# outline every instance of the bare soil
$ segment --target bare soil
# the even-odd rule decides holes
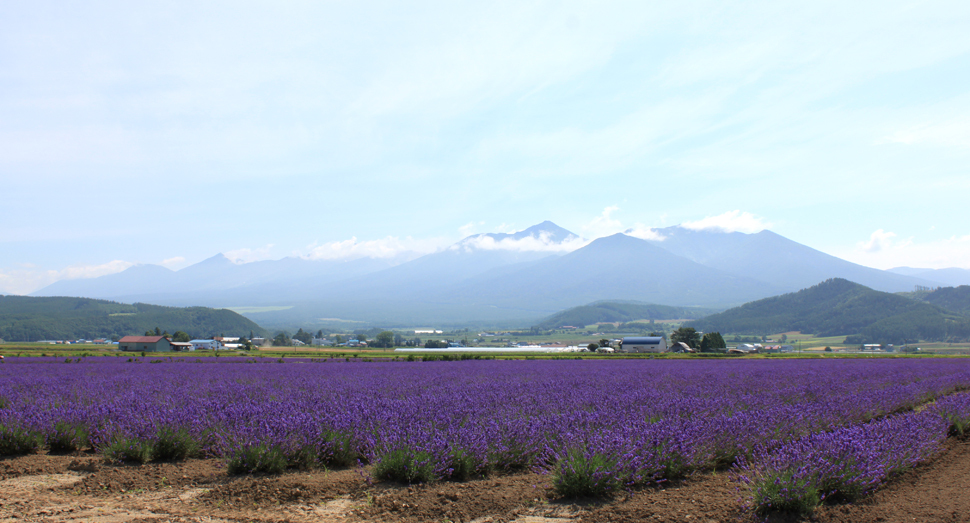
[[[397,523],[452,522],[494,523],[651,522],[749,523],[760,520],[743,510],[744,490],[725,473],[708,473],[619,495],[610,500],[563,500],[557,498],[546,475],[524,472],[469,481],[407,486],[385,482],[371,483],[366,469],[292,472],[277,476],[229,476],[220,460],[190,460],[185,462],[136,465],[105,465],[99,457],[91,454],[63,455],[36,454],[0,460],[0,521],[133,523],[152,522],[378,522]],[[970,522],[970,441],[950,441],[946,452],[934,461],[901,476],[870,497],[858,503],[821,507],[809,518],[778,514],[766,518],[771,523]]]

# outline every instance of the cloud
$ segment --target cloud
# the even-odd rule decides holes
[[[687,229],[696,230],[715,230],[723,232],[729,232],[756,233],[770,227],[770,223],[765,222],[763,218],[758,217],[748,212],[742,212],[738,210],[734,210],[715,216],[709,216],[700,220],[684,222],[680,226]]]
[[[638,224],[632,228],[628,229],[623,232],[630,236],[646,240],[657,241],[663,241],[666,237],[661,234],[655,229],[647,227],[641,224]]]
[[[470,222],[458,228],[458,230],[462,237],[466,237],[472,235],[477,228],[485,224],[484,220],[477,222]]]
[[[248,248],[242,248],[223,252],[224,256],[233,262],[238,264],[264,260],[271,258],[271,251],[274,244],[267,244],[266,246],[252,249]]]
[[[184,263],[186,260],[185,258],[180,256],[170,258],[166,259],[159,264],[168,268],[172,268],[173,266],[177,266]]]
[[[595,217],[587,224],[582,226],[582,230],[588,235],[595,238],[614,234],[623,230],[624,228],[621,222],[611,216],[612,214],[620,209],[618,205],[612,205],[605,208],[600,215]]]
[[[900,144],[910,146],[925,144],[929,145],[948,146],[963,149],[970,149],[970,124],[962,114],[958,119],[942,121],[934,123],[923,123],[912,125],[898,130],[875,141],[876,145],[889,144]]]
[[[895,238],[896,234],[892,232],[887,232],[882,229],[878,229],[871,234],[869,240],[858,243],[858,248],[866,252],[873,253],[881,251],[892,245],[893,238]]]
[[[452,249],[477,250],[504,250],[526,252],[570,252],[586,245],[589,241],[576,236],[571,236],[560,242],[554,241],[548,232],[543,232],[538,235],[531,235],[517,239],[508,237],[497,240],[492,236],[482,234],[467,239],[453,246]]]
[[[970,269],[970,234],[926,241],[918,241],[913,238],[898,239],[894,233],[879,229],[871,234],[868,240],[860,241],[846,249],[833,249],[832,253],[839,257],[862,265],[883,269],[898,267],[911,267],[937,269],[956,267]]]
[[[355,237],[345,240],[325,243],[321,245],[310,245],[310,252],[302,257],[312,260],[327,260],[342,259],[347,260],[367,257],[387,259],[409,252],[425,254],[439,250],[442,246],[442,240],[438,238],[424,239],[416,239],[409,236],[402,238],[391,236],[375,240],[360,241]]]
[[[27,294],[60,280],[92,278],[120,272],[135,264],[122,260],[114,260],[103,264],[95,265],[74,265],[58,270],[44,270],[33,268],[24,268],[8,270],[0,269],[0,293],[11,294]]]

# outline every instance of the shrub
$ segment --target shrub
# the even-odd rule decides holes
[[[287,468],[294,468],[300,470],[310,470],[317,467],[319,460],[319,456],[317,451],[313,446],[306,445],[297,447],[284,453],[285,454],[286,464]]]
[[[487,466],[474,456],[463,449],[454,449],[449,456],[449,463],[448,467],[450,472],[449,477],[452,479],[463,481],[475,476],[486,475],[488,471]]]
[[[155,461],[178,461],[198,455],[200,450],[200,444],[186,429],[182,428],[177,429],[170,427],[163,427],[156,434],[152,451],[152,459]]]
[[[90,445],[89,434],[86,428],[82,425],[78,423],[71,423],[60,421],[55,424],[53,429],[46,440],[51,453],[68,453],[82,450]]]
[[[375,464],[373,473],[376,478],[397,481],[403,483],[430,483],[438,480],[439,476],[430,453],[422,451],[416,451],[406,448],[400,448],[389,452],[380,457],[379,461]]]
[[[29,454],[37,449],[40,445],[40,438],[35,434],[25,429],[17,427],[4,426],[0,425],[0,456],[13,456]]]
[[[323,441],[318,456],[321,463],[327,466],[340,467],[345,467],[353,465],[363,457],[357,452],[355,442],[353,436],[347,433],[336,431],[325,431],[322,437]]]
[[[228,473],[233,475],[254,473],[271,474],[279,474],[286,470],[287,459],[284,453],[279,447],[261,444],[252,446],[245,446],[234,451],[228,460],[227,467]]]
[[[150,460],[152,456],[152,447],[151,443],[132,437],[120,436],[114,439],[102,449],[102,453],[106,461],[120,463],[144,463]]]
[[[582,449],[572,449],[553,466],[553,484],[556,491],[559,495],[569,498],[590,497],[606,497],[610,495],[622,486],[623,482],[618,473],[616,460],[603,454],[589,452]]]

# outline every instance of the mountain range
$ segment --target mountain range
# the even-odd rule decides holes
[[[843,278],[886,292],[912,291],[916,286],[935,287],[948,283],[932,278],[937,272],[881,271],[839,259],[765,230],[754,234],[693,230],[678,226],[655,230],[650,240],[623,233],[588,241],[548,221],[513,234],[491,233],[470,236],[443,250],[412,259],[361,258],[350,260],[312,260],[295,257],[236,265],[221,254],[176,272],[156,265],[138,265],[119,273],[92,279],[60,281],[36,292],[33,296],[75,296],[182,306],[193,305],[233,308],[266,327],[308,327],[345,322],[392,326],[431,325],[527,325],[556,311],[600,300],[632,300],[682,307],[704,307],[720,310],[753,300],[799,290],[830,278]]]

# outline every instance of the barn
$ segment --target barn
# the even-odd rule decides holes
[[[659,353],[668,351],[666,340],[662,337],[627,337],[623,338],[620,347],[620,352],[635,353]]]
[[[125,336],[119,340],[119,349],[123,351],[167,352],[171,351],[172,347],[169,339],[162,336]]]

